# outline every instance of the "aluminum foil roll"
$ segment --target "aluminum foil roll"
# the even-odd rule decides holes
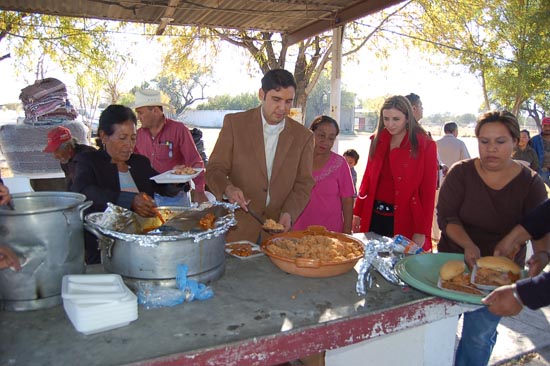
[[[374,234],[367,233],[362,237],[358,237],[364,242],[364,259],[359,270],[356,288],[358,295],[363,296],[367,294],[367,290],[372,287],[373,277],[373,271],[376,270],[389,282],[396,285],[402,286],[406,285],[397,275],[394,270],[394,266],[399,260],[405,256],[396,244],[394,239]]]

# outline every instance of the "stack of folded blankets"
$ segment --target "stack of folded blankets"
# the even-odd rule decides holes
[[[0,149],[6,160],[11,171],[14,175],[45,174],[63,174],[59,163],[52,154],[42,152],[47,144],[47,135],[49,131],[57,126],[62,125],[68,128],[75,139],[80,143],[88,142],[88,130],[84,123],[74,120],[78,115],[67,99],[67,90],[65,84],[55,78],[46,78],[26,87],[21,90],[20,98],[23,103],[26,117],[23,124],[7,124],[0,126]]]
[[[65,84],[57,79],[53,78],[44,78],[46,79],[36,81],[33,85],[28,86],[22,89],[19,97],[23,104],[26,118],[24,123],[31,124],[60,124],[67,120],[74,120],[77,116],[77,112],[70,103]]]

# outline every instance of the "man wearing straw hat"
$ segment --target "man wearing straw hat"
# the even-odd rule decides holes
[[[136,91],[134,107],[142,126],[137,130],[137,138],[135,148],[135,152],[149,158],[154,169],[161,173],[171,170],[178,166],[184,166],[198,168],[204,168],[204,163],[197,149],[190,131],[183,123],[169,119],[165,117],[163,107],[172,108],[169,104],[163,102],[159,91],[148,89]],[[175,197],[166,197],[155,194],[155,200],[158,206],[191,206],[187,187]],[[192,180],[195,186],[194,199],[197,203],[208,201],[205,191],[204,171]]]

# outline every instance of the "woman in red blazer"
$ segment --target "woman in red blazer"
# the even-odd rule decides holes
[[[390,237],[399,234],[411,239],[428,251],[431,250],[431,232],[437,176],[437,159],[436,144],[414,118],[410,103],[404,96],[393,96],[385,100],[381,109],[378,129],[372,140],[367,166],[354,207],[353,232],[373,232]]]

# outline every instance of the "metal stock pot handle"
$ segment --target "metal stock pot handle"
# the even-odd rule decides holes
[[[79,210],[80,219],[83,221],[84,219],[84,210],[85,210],[90,207],[93,203],[93,201],[89,200],[90,201],[86,201],[77,206],[77,210]]]
[[[98,239],[99,246],[101,250],[105,249],[107,257],[112,258],[112,250],[116,242],[116,240],[112,238],[105,236],[91,224],[85,222],[83,225],[85,229],[89,231],[97,237]]]
[[[89,231],[97,237],[99,238],[103,237],[103,234],[98,231],[94,226],[88,223],[84,222],[83,225],[85,229]]]

